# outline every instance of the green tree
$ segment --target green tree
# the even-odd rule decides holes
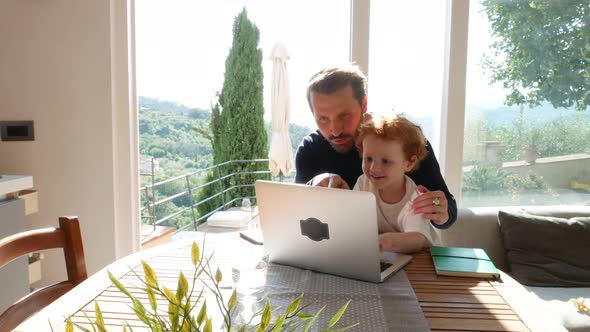
[[[258,46],[259,38],[259,30],[248,18],[245,7],[233,21],[233,38],[232,45],[225,63],[224,83],[218,99],[218,103],[212,109],[209,138],[212,144],[214,153],[214,163],[218,164],[232,160],[244,160],[266,158],[268,151],[268,141],[264,121],[262,51]],[[249,175],[247,176],[234,176],[223,180],[222,187],[226,189],[237,184],[251,184],[256,180],[257,176]],[[225,195],[225,203],[235,198],[255,195],[252,187],[236,187]],[[232,173],[256,170],[256,165],[231,164],[220,169],[221,176]],[[207,214],[220,201],[216,199],[209,204],[202,204],[199,208],[200,215]],[[199,198],[209,197],[213,186],[199,193]],[[207,179],[213,179],[215,174],[209,174]],[[195,129],[202,133],[203,129]]]
[[[221,161],[260,158],[265,158],[267,154],[267,138],[264,125],[262,50],[258,48],[259,36],[259,31],[255,24],[248,19],[245,7],[235,19],[233,25],[233,41],[225,65],[224,83],[219,98],[219,103],[221,108],[220,119],[220,127],[218,133],[213,132],[216,142],[213,144],[220,144],[220,156],[215,156],[215,160]]]
[[[482,0],[482,5],[492,28],[494,40],[491,46],[492,53],[484,58],[483,66],[491,72],[491,83],[501,82],[509,92],[506,98],[506,105],[526,104],[532,107],[540,105],[544,101],[551,103],[555,108],[575,106],[579,111],[590,107],[590,20],[590,0],[562,0],[558,1],[546,0]]]

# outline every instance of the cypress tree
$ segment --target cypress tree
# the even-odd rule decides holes
[[[259,31],[255,24],[248,19],[245,7],[235,19],[233,25],[233,43],[226,60],[224,81],[219,100],[221,108],[220,120],[221,124],[220,132],[221,154],[219,161],[263,158],[267,158],[267,136],[264,124],[262,50],[258,48],[259,36]]]
[[[267,158],[268,150],[268,139],[264,121],[262,51],[258,46],[259,40],[259,29],[248,18],[245,7],[233,21],[233,38],[232,45],[225,63],[224,83],[216,105],[213,109],[210,126],[215,164],[219,164],[231,160],[245,160]],[[231,177],[223,181],[223,188],[226,189],[235,184],[251,184],[261,176],[249,175]],[[256,170],[256,164],[231,164],[220,169],[221,176],[232,173]],[[254,189],[250,187],[241,187],[228,192],[223,201],[228,202],[237,197],[243,197],[254,196]],[[205,214],[222,204],[218,198],[198,207],[201,215]],[[199,200],[210,196],[218,191],[218,185],[211,185],[204,188],[199,194]],[[209,173],[205,181],[210,181],[218,177],[216,173]]]

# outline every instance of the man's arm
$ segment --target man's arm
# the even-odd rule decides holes
[[[457,205],[455,200],[448,188],[440,171],[440,167],[430,144],[430,142],[427,142],[427,155],[424,160],[421,161],[418,169],[411,172],[407,175],[418,185],[421,185],[425,187],[430,191],[442,191],[444,194],[447,201],[448,220],[443,224],[437,224],[433,222],[432,223],[436,228],[443,229],[449,228],[456,220],[457,216]]]
[[[315,176],[317,171],[313,165],[313,158],[310,154],[309,147],[306,147],[306,141],[304,140],[299,146],[296,153],[295,160],[296,173],[295,178],[295,183],[306,183],[310,180]]]

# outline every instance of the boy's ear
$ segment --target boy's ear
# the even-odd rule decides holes
[[[412,171],[415,167],[417,165],[418,159],[416,155],[414,155],[410,157],[406,165],[405,171],[406,173]]]

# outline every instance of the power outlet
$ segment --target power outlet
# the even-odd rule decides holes
[[[34,141],[34,128],[33,121],[0,121],[0,137],[2,141]]]

